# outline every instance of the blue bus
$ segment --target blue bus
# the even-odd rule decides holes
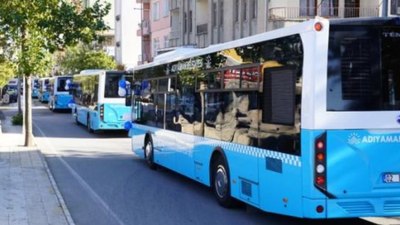
[[[229,206],[236,201],[241,201],[264,211],[304,218],[334,218],[380,216],[400,216],[400,66],[400,18],[379,18],[332,20],[317,18],[300,24],[178,55],[170,53],[161,59],[135,68],[132,102],[132,120],[129,132],[134,153],[144,158],[150,168],[162,166],[211,187],[218,202],[223,206]]]
[[[34,98],[38,98],[39,94],[39,78],[32,78],[32,92],[31,97]]]
[[[38,98],[39,102],[46,103],[48,103],[49,99],[49,94],[50,96],[49,89],[49,82],[50,78],[46,77],[47,78],[40,78],[38,82],[39,86],[38,91]]]
[[[66,110],[70,110],[69,104],[72,99],[72,95],[70,93],[69,87],[72,82],[72,76],[66,75],[62,75],[64,76],[59,76],[51,77],[49,80],[49,97],[48,104],[50,111]]]
[[[72,112],[77,124],[81,124],[87,127],[88,131],[91,132],[102,130],[124,130],[124,123],[130,119],[131,111],[130,107],[125,106],[125,90],[118,85],[122,82],[129,82],[133,77],[126,72],[122,71],[90,70],[84,70],[79,74],[74,76],[73,94],[74,104]]]

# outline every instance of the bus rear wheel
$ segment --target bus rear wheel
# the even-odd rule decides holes
[[[91,122],[89,114],[87,117],[87,130],[91,133],[95,132],[94,131],[91,127]]]
[[[148,138],[145,143],[144,152],[144,156],[147,164],[149,168],[153,170],[156,169],[156,164],[154,162],[154,152],[152,140],[149,138]]]
[[[75,108],[75,114],[74,112],[75,116],[74,114],[75,117],[75,121],[77,125],[80,125],[80,123],[78,119],[78,116],[77,111]]]
[[[230,188],[230,179],[227,164],[223,158],[222,157],[218,157],[214,162],[213,167],[212,186],[213,192],[218,202],[221,206],[229,208],[234,206],[235,200],[231,197]]]

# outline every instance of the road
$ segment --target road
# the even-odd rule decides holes
[[[140,225],[162,225],[212,224],[227,225],[242,224],[251,225],[266,224],[270,225],[287,224],[373,224],[360,219],[355,219],[320,221],[299,219],[266,213],[248,206],[243,206],[232,209],[226,209],[219,206],[208,188],[198,183],[165,169],[149,170],[144,161],[134,156],[130,150],[130,141],[125,132],[108,132],[96,134],[90,134],[85,127],[76,125],[70,113],[54,113],[43,107],[34,107],[33,114],[35,141],[43,152],[57,184],[75,223],[79,225],[93,224],[100,225],[127,225],[131,224]]]

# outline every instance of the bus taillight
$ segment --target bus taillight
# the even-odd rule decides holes
[[[104,120],[104,105],[100,105],[100,119],[103,120]]]
[[[317,188],[321,189],[326,192],[326,182],[327,184],[326,177],[326,133],[324,133],[318,137],[315,141],[314,150],[315,150],[314,165],[314,181]]]
[[[321,31],[323,28],[323,26],[321,22],[316,22],[314,25],[314,29],[317,31]]]

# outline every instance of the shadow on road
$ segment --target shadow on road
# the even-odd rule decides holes
[[[76,222],[85,224],[87,217],[97,211],[97,216],[91,218],[91,224],[98,224],[96,220],[112,221],[108,224],[115,224],[112,218],[102,218],[107,215],[114,214],[125,224],[161,224],[165,225],[208,224],[215,224],[224,225],[239,224],[254,225],[261,224],[276,225],[280,224],[301,225],[340,225],[344,224],[361,225],[372,225],[368,222],[360,219],[311,220],[288,217],[264,212],[249,206],[244,205],[231,209],[222,208],[217,203],[209,188],[165,168],[159,168],[155,170],[150,170],[144,160],[140,159],[133,155],[109,154],[99,153],[91,156],[69,150],[67,156],[62,158],[68,165],[86,184],[83,185],[75,181],[77,175],[72,176],[70,170],[57,166],[58,157],[47,156],[46,158],[54,174],[73,217]],[[95,192],[107,207],[102,207],[95,199],[91,198],[87,191]]]

